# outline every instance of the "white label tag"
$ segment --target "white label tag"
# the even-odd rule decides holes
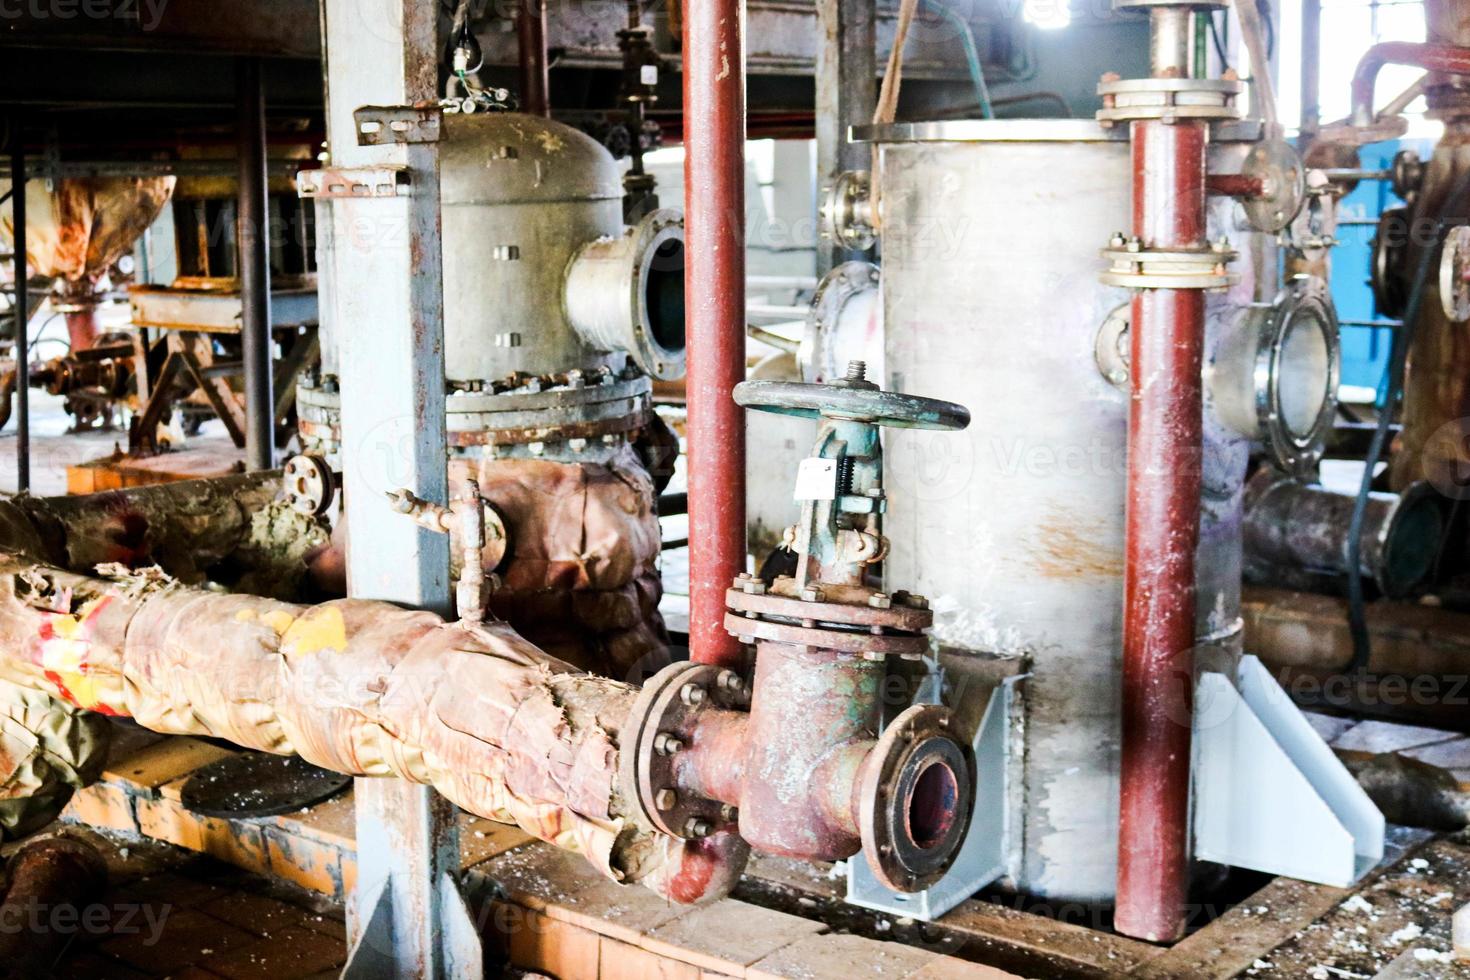
[[[646,86],[656,86],[658,82],[658,66],[651,64],[640,65],[640,83]]]
[[[794,494],[794,499],[798,501],[835,499],[837,479],[837,463],[836,459],[810,457],[802,460],[798,468]]]

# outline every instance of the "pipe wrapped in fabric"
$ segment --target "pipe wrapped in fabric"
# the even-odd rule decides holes
[[[6,638],[0,672],[12,681],[104,714],[127,715],[155,731],[222,738],[261,751],[298,754],[316,765],[358,775],[392,775],[432,785],[450,800],[479,815],[518,825],[543,840],[584,855],[605,873],[622,880],[644,879],[672,857],[665,839],[633,821],[615,784],[617,764],[616,734],[637,692],[626,685],[573,672],[497,622],[465,630],[430,613],[348,598],[308,607],[256,597],[187,590],[158,573],[121,573],[113,580],[79,576],[5,554],[0,557],[0,637]]]

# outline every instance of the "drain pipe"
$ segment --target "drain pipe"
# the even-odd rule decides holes
[[[736,575],[745,570],[745,421],[731,394],[744,377],[745,338],[744,171],[745,106],[744,0],[712,0],[685,6],[683,78],[685,166],[686,305],[690,563],[690,653],[695,662],[735,668],[742,666],[742,646],[723,627],[726,591]]]
[[[517,19],[520,83],[520,109],[527,114],[544,117],[550,117],[549,88],[549,60],[547,44],[547,0],[524,0]]]
[[[1193,2],[1151,6],[1151,79],[1125,81],[1106,78],[1099,88],[1104,107],[1097,117],[1105,123],[1127,122],[1130,128],[1133,180],[1132,235],[1115,237],[1103,255],[1113,261],[1102,282],[1133,289],[1131,343],[1132,385],[1129,417],[1122,695],[1122,743],[1116,929],[1127,935],[1163,943],[1181,936],[1189,854],[1188,814],[1195,603],[1194,567],[1201,507],[1202,396],[1201,381],[1205,289],[1225,284],[1223,249],[1211,249],[1206,232],[1206,150],[1209,118],[1232,118],[1239,82],[1193,78],[1191,28],[1193,11],[1211,4]],[[1137,0],[1116,0],[1119,7],[1138,6]]]

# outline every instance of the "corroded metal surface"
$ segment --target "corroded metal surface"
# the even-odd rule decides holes
[[[742,414],[730,394],[744,378],[745,339],[744,176],[745,70],[744,19],[741,0],[717,0],[689,5],[684,11],[683,78],[685,131],[686,295],[690,569],[690,646],[694,660],[737,668],[744,659],[739,643],[723,629],[724,592],[735,575],[745,569],[745,428]]]

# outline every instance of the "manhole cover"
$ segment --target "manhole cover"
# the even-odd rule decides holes
[[[297,810],[328,799],[350,784],[352,777],[316,767],[296,757],[256,752],[245,752],[210,764],[195,771],[181,789],[181,802],[186,809],[206,816],[232,818],[266,817]]]

